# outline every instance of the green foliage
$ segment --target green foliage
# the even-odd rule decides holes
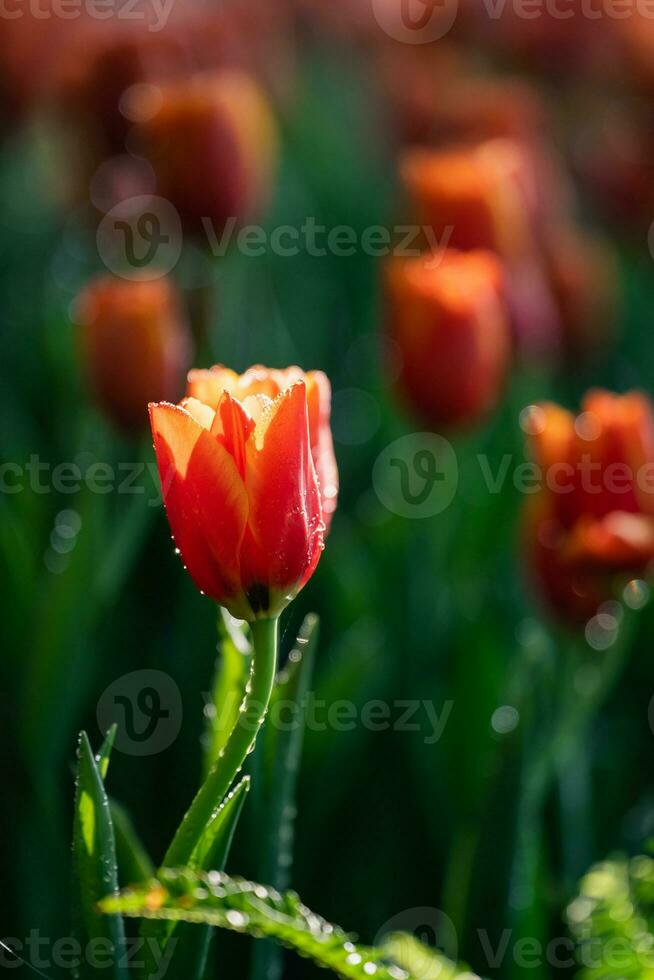
[[[135,830],[131,819],[127,811],[118,803],[110,798],[110,808],[116,843],[116,850],[121,884],[128,884],[148,880],[154,873],[154,866]]]
[[[239,708],[244,695],[250,668],[252,650],[245,624],[237,621],[221,608],[218,615],[218,659],[211,702],[206,709],[208,719],[207,748],[205,755],[205,775],[218,757],[236,723]]]
[[[214,868],[224,868],[230,850],[234,835],[250,785],[250,777],[244,777],[216,811],[206,826],[193,855],[192,867],[199,870]],[[172,922],[143,922],[142,934],[147,940],[160,942],[163,949],[174,938],[175,942],[171,968],[189,980],[199,980],[204,971],[211,937],[211,929],[194,930],[182,923],[178,926]],[[143,975],[147,978],[153,965],[149,960],[150,952],[146,952],[146,961]]]
[[[105,895],[118,893],[118,876],[114,835],[108,800],[100,770],[106,771],[111,738],[106,741],[97,763],[95,759],[86,733],[82,732],[79,739],[73,836],[73,866],[74,870],[73,913],[74,929],[83,948],[92,940],[108,940],[115,950],[124,950],[124,929],[121,917],[107,917],[99,912],[97,902]],[[122,957],[117,955],[113,969],[105,975],[113,980],[122,980],[125,976],[124,968],[118,965]],[[93,976],[93,968],[85,961],[78,975],[84,977]]]
[[[577,976],[583,980],[623,980],[628,977],[634,980],[650,980],[654,975],[654,859],[641,855],[630,859],[618,858],[595,865],[581,881],[579,893],[567,908],[567,920],[578,945],[576,952],[580,970]]]
[[[200,869],[205,870],[224,867],[243,806],[250,787],[250,777],[244,777],[230,793],[217,810],[206,827],[195,850],[191,866]]]
[[[148,885],[127,890],[119,896],[110,895],[99,904],[103,912],[160,921],[196,923],[215,926],[261,938],[271,938],[348,980],[368,980],[372,975],[379,980],[409,980],[407,973],[395,964],[385,962],[382,956],[373,949],[357,945],[350,935],[309,910],[293,892],[280,893],[265,886],[217,872],[198,874],[189,871],[165,869]]]
[[[431,948],[417,940],[413,935],[406,933],[393,933],[386,938],[379,949],[384,956],[405,970],[415,980],[480,980],[463,965],[454,963],[437,950]]]
[[[306,698],[309,693],[319,629],[318,618],[311,613],[304,620],[284,668],[278,675],[272,697],[269,714],[274,717],[279,708],[278,724],[268,723],[263,731],[262,746],[263,763],[261,774],[263,786],[260,803],[260,818],[265,819],[266,830],[259,867],[260,876],[281,890],[288,884],[285,879],[291,867],[293,834],[293,816],[295,812],[295,791],[303,744],[306,709]]]

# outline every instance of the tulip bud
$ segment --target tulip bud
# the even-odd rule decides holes
[[[393,259],[388,266],[386,279],[390,334],[398,362],[400,391],[417,415],[433,428],[473,423],[494,408],[500,396],[510,357],[510,338],[507,312],[503,298],[503,278],[500,262],[490,253],[476,251],[465,253],[447,251],[408,259]]]
[[[415,219],[423,228],[430,244],[463,249],[487,249],[496,253],[505,262],[506,296],[517,346],[529,354],[548,354],[560,347],[560,322],[546,274],[541,248],[547,208],[543,193],[544,185],[553,188],[554,210],[561,208],[563,195],[556,180],[550,183],[543,180],[543,174],[549,171],[549,162],[516,140],[494,139],[471,147],[442,151],[415,150],[406,154],[400,171],[412,202]]]
[[[187,16],[175,17],[162,26],[151,23],[153,8],[142,6],[133,20],[115,19],[98,30],[86,31],[86,43],[75,58],[67,58],[60,64],[55,80],[55,99],[65,119],[73,123],[73,133],[87,158],[85,162],[91,175],[105,160],[125,153],[133,123],[130,115],[131,93],[189,74],[189,67],[197,67],[190,24],[195,28],[195,19]],[[218,39],[211,37],[216,48]]]
[[[145,427],[148,403],[154,398],[173,399],[178,396],[190,358],[191,344],[189,331],[181,313],[177,297],[172,285],[164,279],[148,281],[128,281],[107,277],[95,281],[85,288],[77,300],[75,318],[81,329],[82,347],[86,370],[94,397],[108,417],[120,428],[130,433],[136,433]]]
[[[159,193],[177,208],[188,230],[203,231],[203,219],[219,231],[231,217],[241,221],[264,210],[270,192],[277,155],[277,138],[273,115],[264,94],[255,81],[245,73],[237,70],[226,70],[194,76],[190,79],[138,91],[130,108],[130,116],[136,120],[135,140],[154,168]]]
[[[543,598],[556,613],[575,622],[590,618],[602,603],[614,597],[616,583],[645,575],[654,557],[654,415],[649,398],[637,392],[619,396],[603,391],[589,392],[577,417],[553,404],[534,406],[528,417],[529,446],[542,474],[543,487],[526,508],[525,548],[535,581]]]
[[[654,188],[652,178],[652,162],[654,146],[649,105],[634,104],[633,97],[612,98],[609,107],[606,100],[596,92],[586,95],[575,108],[575,115],[588,121],[572,147],[576,172],[583,189],[592,199],[594,208],[614,225],[619,236],[631,235],[646,238],[654,206]]]
[[[275,618],[311,577],[323,548],[325,528],[321,498],[335,504],[337,477],[333,457],[325,458],[331,446],[324,401],[321,405],[319,388],[327,383],[322,375],[304,375],[295,367],[282,372],[255,367],[242,376],[220,366],[208,371],[190,372],[190,389],[196,393],[176,405],[162,403],[150,405],[151,423],[166,509],[174,539],[195,585],[238,618],[250,621]],[[326,486],[319,483],[318,468],[334,482]]]
[[[406,152],[401,165],[401,175],[419,224],[432,229],[437,241],[450,247],[467,250],[475,248],[493,250],[507,260],[533,250],[533,235],[538,193],[534,174],[526,151],[518,142],[497,138],[472,147],[437,151],[417,149]]]

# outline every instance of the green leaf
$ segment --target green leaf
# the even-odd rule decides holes
[[[239,818],[247,795],[250,788],[250,779],[247,775],[238,784],[218,809],[211,821],[207,826],[196,848],[191,866],[200,870],[218,869],[222,870],[225,865]]]
[[[142,936],[147,940],[159,942],[164,951],[173,940],[173,945],[169,951],[171,975],[182,976],[188,980],[198,980],[203,976],[211,940],[212,928],[207,926],[200,930],[184,923],[176,924],[172,922],[160,923],[143,923]],[[201,871],[213,868],[222,870],[225,866],[235,831],[250,785],[250,778],[246,776],[229,795],[206,828],[195,852],[194,868]],[[157,965],[149,961],[147,952],[144,977],[149,977]]]
[[[205,775],[218,757],[235,725],[249,675],[252,650],[247,633],[245,624],[241,624],[221,608],[218,620],[218,642],[219,658],[217,663],[211,702],[205,710],[209,722],[205,758]]]
[[[111,798],[110,803],[111,816],[114,828],[117,857],[121,883],[125,885],[146,881],[152,877],[155,871],[154,866],[135,830],[129,815],[123,806]]]
[[[101,902],[102,910],[109,913],[162,921],[195,923],[215,926],[261,938],[273,939],[348,980],[369,980],[372,975],[379,980],[409,980],[408,974],[397,965],[385,963],[376,950],[355,944],[351,936],[309,910],[293,892],[280,893],[273,889],[219,872],[199,874],[184,870],[177,871],[165,869],[148,886],[127,890],[119,896],[110,896]]]
[[[100,749],[95,758],[99,773],[104,783],[106,779],[110,758],[114,743],[117,730],[117,725],[113,724],[109,730],[102,744]]]
[[[401,967],[415,980],[475,980],[475,976],[465,967],[451,961],[439,951],[424,944],[408,933],[393,933],[386,938],[378,950],[379,954]]]
[[[118,980],[126,977],[125,969],[120,964],[124,960],[125,938],[122,918],[107,917],[98,911],[98,901],[104,896],[118,893],[118,880],[114,834],[108,801],[100,771],[96,762],[86,733],[82,731],[79,741],[73,834],[73,859],[74,873],[73,918],[74,929],[83,948],[91,941],[101,939],[110,941],[116,954],[111,970],[102,969],[103,975]],[[76,974],[81,977],[94,977],[99,971],[85,961]],[[108,760],[108,750],[103,758]]]

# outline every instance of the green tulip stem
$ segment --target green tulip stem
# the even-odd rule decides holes
[[[183,819],[165,856],[163,867],[176,868],[188,865],[207,825],[222,802],[255,745],[258,733],[264,722],[273,689],[278,659],[278,618],[253,621],[251,625],[253,646],[253,654],[249,679],[236,723],[226,743]]]

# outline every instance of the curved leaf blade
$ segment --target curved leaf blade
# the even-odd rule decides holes
[[[233,838],[250,786],[250,777],[246,776],[242,779],[217,810],[211,821],[206,827],[195,851],[192,866],[200,870],[208,870],[213,868],[222,870],[225,866]]]
[[[374,949],[355,944],[353,937],[309,910],[293,892],[280,893],[273,889],[219,872],[199,874],[184,870],[177,871],[165,869],[147,886],[129,890],[118,896],[110,896],[99,903],[103,912],[160,921],[194,923],[214,926],[262,938],[273,939],[332,971],[345,980],[370,980],[371,975],[380,980],[410,980],[409,975],[397,965],[386,963]]]

